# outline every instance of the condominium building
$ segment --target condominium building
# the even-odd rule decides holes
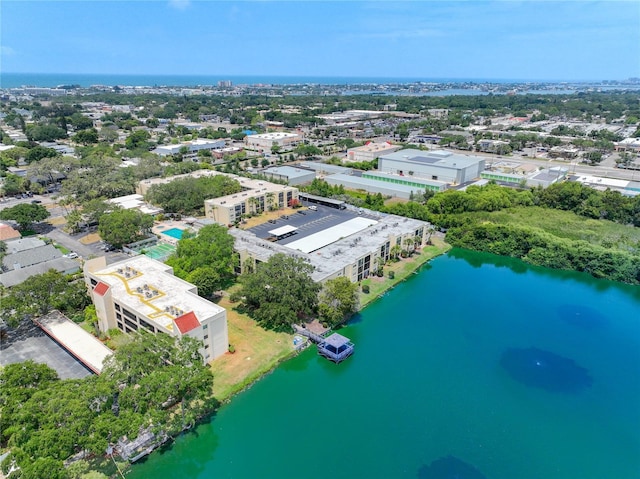
[[[280,253],[299,258],[313,266],[312,279],[321,283],[337,277],[346,277],[352,282],[357,282],[375,273],[392,256],[397,253],[397,248],[413,250],[424,245],[429,235],[430,224],[423,221],[390,215],[375,216],[375,212],[367,212],[367,215],[358,216],[336,225],[306,236],[286,244],[275,243],[259,238],[250,231],[232,228],[228,231],[235,239],[234,249],[240,254],[240,262],[243,267],[267,261],[273,254]]]
[[[254,214],[291,205],[292,200],[298,200],[298,188],[291,186],[271,183],[263,180],[257,180],[238,176],[230,175],[240,183],[242,187],[241,192],[205,201],[205,216],[223,225],[230,225],[239,221],[244,214]]]
[[[163,333],[176,337],[190,336],[201,342],[200,353],[206,363],[228,352],[228,334],[226,313],[225,309],[197,295],[197,287],[174,276],[172,268],[143,254],[108,266],[104,257],[86,261],[84,270],[85,278],[98,318],[99,329],[104,332],[116,328],[126,333],[137,331],[146,331],[154,334]]]

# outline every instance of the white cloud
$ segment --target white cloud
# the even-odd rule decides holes
[[[190,6],[191,2],[190,0],[169,0],[169,6],[176,9],[180,10],[184,10]]]
[[[3,56],[12,56],[16,54],[16,51],[12,48],[8,46],[1,46],[0,49],[0,54]]]

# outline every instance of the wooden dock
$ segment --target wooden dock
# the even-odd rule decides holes
[[[337,333],[333,333],[329,330],[321,336],[297,325],[293,325],[296,333],[308,338],[316,344],[318,349],[318,353],[324,357],[336,363],[340,362],[352,355],[354,351],[354,344],[347,338]]]

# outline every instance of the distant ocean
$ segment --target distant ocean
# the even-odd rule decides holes
[[[282,85],[305,84],[342,85],[359,84],[397,84],[418,82],[441,83],[494,83],[507,84],[528,82],[524,80],[429,78],[421,77],[409,78],[379,77],[294,76],[284,76],[256,75],[252,76],[224,75],[135,75],[89,74],[40,73],[0,73],[0,88],[16,88],[24,86],[47,87],[55,87],[61,85],[78,85],[85,87],[93,85],[118,86],[178,86],[183,87],[206,86],[216,86],[219,81],[229,80],[235,85],[248,85],[265,84]],[[540,81],[536,83],[556,83],[550,81],[544,82]]]

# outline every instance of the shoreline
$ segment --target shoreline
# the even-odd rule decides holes
[[[435,236],[431,238],[432,244],[423,246],[418,255],[403,259],[385,266],[385,271],[394,271],[394,279],[389,278],[388,274],[381,278],[374,277],[363,280],[361,284],[369,284],[371,292],[366,294],[360,291],[360,305],[357,314],[374,302],[382,298],[387,292],[406,280],[410,276],[417,273],[420,269],[432,259],[447,253],[453,247],[441,238]],[[216,407],[196,419],[194,426],[182,430],[173,434],[168,434],[168,438],[162,443],[154,447],[148,454],[141,458],[141,461],[157,450],[172,447],[172,443],[181,435],[213,418],[222,406],[230,403],[235,396],[249,389],[259,381],[275,371],[278,366],[298,355],[304,349],[298,351],[294,349],[284,354],[279,354],[259,366],[239,382],[229,386],[223,394],[214,397],[217,402]],[[130,469],[135,463],[129,463],[126,469]],[[214,376],[214,386],[215,384],[215,372],[211,371]],[[292,338],[294,334],[286,334]],[[349,324],[348,320],[345,325]]]

